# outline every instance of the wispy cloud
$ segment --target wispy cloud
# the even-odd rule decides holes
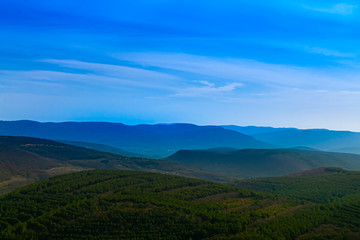
[[[183,96],[192,97],[196,97],[201,96],[199,97],[210,96],[214,96],[218,94],[224,93],[228,93],[234,91],[236,88],[244,86],[243,85],[242,83],[232,83],[217,87],[212,83],[207,82],[209,81],[197,81],[200,83],[204,85],[205,86],[191,87],[183,89],[182,89],[176,94],[172,96],[176,96],[185,97]]]
[[[87,62],[72,60],[44,59],[39,61],[59,66],[67,69],[59,71],[47,70],[36,70],[16,71],[2,70],[0,71],[3,81],[12,82],[16,81],[26,83],[35,82],[50,82],[60,84],[64,86],[78,84],[83,87],[94,86],[105,88],[129,87],[144,88],[161,89],[163,90],[174,91],[176,84],[179,80],[177,76],[156,71],[148,70],[140,68],[126,66]]]
[[[331,89],[354,88],[359,88],[359,85],[354,81],[360,74],[355,71],[350,73],[344,72],[340,69],[325,70],[287,65],[266,63],[247,59],[228,59],[182,54],[144,53],[130,53],[118,55],[118,58],[148,67],[155,67],[168,70],[179,71],[179,74],[195,75],[197,78],[210,79],[215,83],[222,84],[231,82],[249,85],[255,84],[259,87],[261,86],[265,88],[273,87],[288,88],[310,88],[314,89],[326,87]]]
[[[69,87],[76,85],[82,88],[86,88],[91,87],[116,89],[122,87],[149,88],[156,89],[169,90],[173,91],[174,89],[171,84],[165,85],[163,81],[171,81],[175,77],[170,76],[161,80],[157,77],[160,75],[156,73],[152,74],[148,74],[145,78],[144,72],[140,71],[138,75],[134,72],[130,74],[133,77],[130,77],[128,72],[117,71],[117,76],[115,72],[107,73],[94,72],[92,73],[73,73],[56,71],[42,70],[12,71],[6,70],[0,70],[0,74],[2,81],[8,85],[13,85],[20,84],[24,86],[31,84],[52,86]],[[81,70],[91,70],[89,69],[83,69]]]
[[[44,59],[46,60],[40,60],[40,61],[58,65],[64,67],[74,69],[84,70],[95,73],[101,75],[116,77],[128,78],[135,79],[133,78],[147,80],[144,78],[148,78],[164,79],[168,80],[170,79],[175,80],[176,78],[175,76],[150,70],[139,68],[120,65],[97,63],[88,62],[73,60]]]
[[[352,14],[355,9],[359,7],[356,5],[351,5],[343,3],[341,3],[339,4],[333,5],[332,7],[328,8],[322,8],[312,7],[305,5],[302,6],[305,8],[314,11],[322,12],[327,13],[337,14],[342,15],[348,15]]]
[[[310,53],[320,54],[320,55],[336,57],[345,58],[353,58],[357,57],[357,55],[353,53],[350,53],[333,50],[324,48],[314,47],[305,47],[305,50]]]

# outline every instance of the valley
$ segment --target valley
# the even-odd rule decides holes
[[[219,145],[215,148],[180,150],[165,158],[154,159],[98,143],[48,140],[39,138],[18,136],[0,136],[0,239],[104,239],[151,239],[297,239],[301,240],[320,239],[356,239],[360,237],[360,175],[360,168],[360,155],[354,154],[319,151],[306,145],[290,148],[262,148],[238,149],[232,146]],[[117,155],[121,153],[134,156]]]

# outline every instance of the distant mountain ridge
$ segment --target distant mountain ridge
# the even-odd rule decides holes
[[[360,132],[342,131],[336,131],[325,129],[308,129],[284,128],[260,127],[256,127],[252,126],[244,127],[232,125],[228,125],[223,127],[226,129],[230,129],[241,133],[249,135],[257,139],[279,147],[285,147],[289,148],[299,146],[309,147],[321,150],[339,152],[353,153],[360,154]]]
[[[42,123],[33,121],[23,120],[21,121],[0,121],[0,135],[19,136],[24,136],[56,140],[97,143],[148,156],[156,156],[163,157],[168,156],[181,149],[203,149],[220,147],[245,148],[268,148],[270,145],[257,140],[247,135],[217,126],[200,126],[189,124],[175,124],[137,125],[131,126],[120,123],[94,122],[74,122],[52,123]]]

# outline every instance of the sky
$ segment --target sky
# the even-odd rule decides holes
[[[315,128],[360,131],[360,4],[356,1],[336,1],[330,0],[304,1],[254,0],[250,1],[234,0],[166,0],[143,1],[139,0],[86,0],[0,0],[0,120],[27,119],[41,121],[98,121],[121,122],[126,124],[183,122],[204,125],[223,125],[228,124],[282,127]]]

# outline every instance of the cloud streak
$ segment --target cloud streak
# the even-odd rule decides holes
[[[310,53],[320,54],[321,55],[333,57],[348,58],[356,58],[357,56],[357,55],[353,53],[349,53],[333,50],[324,48],[314,47],[306,47],[305,50]]]
[[[320,8],[312,7],[305,5],[302,6],[306,9],[308,9],[314,11],[327,13],[343,15],[348,15],[353,14],[354,10],[358,8],[358,6],[356,5],[351,5],[343,3],[341,3],[339,4],[333,5],[332,7],[328,8]]]
[[[123,75],[119,71],[117,77],[114,71],[110,74],[100,74],[99,72],[93,73],[73,73],[56,71],[40,70],[16,71],[0,70],[0,75],[2,79],[2,82],[9,86],[20,85],[24,86],[32,84],[63,87],[64,88],[68,88],[72,86],[77,86],[84,89],[89,88],[108,89],[118,89],[122,87],[161,89],[162,90],[173,91],[174,87],[163,84],[156,78],[157,74],[153,75],[148,75],[147,78],[141,77],[144,72],[140,71],[139,75],[133,74],[131,79],[126,71]],[[163,80],[170,80],[174,78],[170,77]]]
[[[126,87],[145,88],[158,89],[172,91],[176,89],[176,83],[181,80],[177,76],[159,72],[133,67],[118,65],[95,63],[73,60],[44,59],[37,62],[49,63],[61,67],[61,70],[38,70],[18,71],[0,70],[0,75],[2,75],[3,81],[12,82],[16,81],[25,83],[33,81],[40,82],[51,82],[63,85],[64,86],[78,84],[84,87],[87,86],[96,86],[106,88],[111,88],[124,86]]]
[[[177,94],[176,94],[172,96],[181,97],[210,97],[218,95],[218,94],[229,93],[233,91],[237,88],[241,87],[244,85],[241,83],[232,83],[217,87],[212,83],[210,83],[206,81],[198,81],[201,83],[206,86],[192,87],[186,88],[179,91]]]
[[[300,67],[288,65],[266,63],[247,59],[224,59],[184,54],[146,53],[129,53],[117,55],[119,59],[128,61],[148,67],[155,67],[167,70],[178,71],[178,74],[183,74],[194,77],[206,79],[212,79],[212,81],[222,84],[230,82],[261,86],[264,88],[307,88],[320,89],[325,86],[330,89],[336,89],[359,88],[355,80],[359,76],[359,72],[355,71],[348,73],[344,73],[341,69],[333,68],[335,69],[325,71],[320,69]]]

